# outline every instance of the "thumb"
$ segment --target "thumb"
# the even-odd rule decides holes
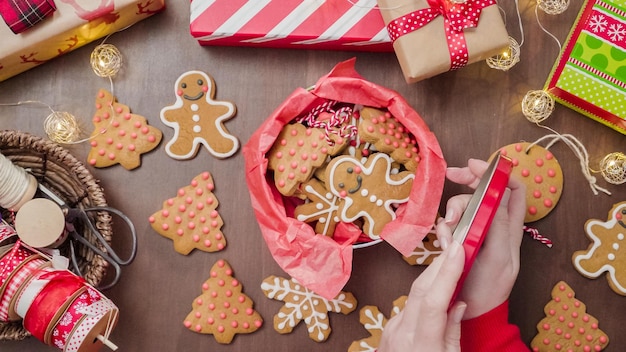
[[[444,337],[445,341],[445,352],[460,352],[461,350],[460,344],[461,336],[461,321],[467,307],[467,304],[464,302],[456,302],[449,310],[447,323],[445,335]]]

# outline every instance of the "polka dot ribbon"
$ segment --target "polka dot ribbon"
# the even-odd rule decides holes
[[[482,9],[489,6],[497,4],[495,0],[468,0],[463,3],[454,3],[449,0],[428,0],[429,7],[412,12],[402,16],[389,22],[387,27],[391,40],[394,41],[403,36],[419,29],[430,23],[434,19],[440,15],[444,17],[444,27],[450,54],[451,70],[457,69],[467,65],[469,56],[463,30],[477,26]]]

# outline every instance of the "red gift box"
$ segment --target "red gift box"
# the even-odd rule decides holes
[[[389,52],[393,50],[387,30],[374,0],[192,0],[191,6],[190,32],[203,45],[247,46],[260,47],[344,50],[375,51]]]

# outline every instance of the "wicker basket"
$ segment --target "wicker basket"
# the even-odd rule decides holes
[[[13,131],[0,131],[0,152],[14,163],[30,171],[39,182],[53,191],[71,207],[83,208],[107,205],[102,188],[98,185],[98,181],[93,176],[80,162],[65,149],[50,141],[23,132]],[[87,247],[76,242],[76,256],[82,273],[87,282],[95,286],[103,279],[108,265],[106,261]],[[30,335],[27,331],[23,329],[21,323],[4,324],[0,322],[0,340],[20,340]],[[98,212],[93,219],[96,227],[109,243],[111,239],[112,225],[110,214],[103,212]],[[94,244],[104,252],[106,251],[86,225],[83,229],[77,229],[89,242]],[[60,251],[65,255],[69,255],[69,248],[61,246]],[[9,219],[8,214],[3,209],[3,219]]]

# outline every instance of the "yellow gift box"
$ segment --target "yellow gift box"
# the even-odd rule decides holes
[[[406,19],[400,30],[404,31],[405,26],[407,34],[402,33],[395,39],[393,46],[407,83],[413,83],[456,68],[453,64],[449,47],[452,43],[444,26],[449,22],[459,22],[455,10],[463,6],[475,9],[484,5],[485,0],[468,0],[464,2],[448,0],[377,0],[385,24],[390,28],[390,23]],[[468,56],[464,65],[484,60],[501,52],[509,46],[508,34],[497,6],[494,0],[493,4],[482,7],[478,12],[476,26],[468,26],[462,30]],[[416,28],[410,20],[415,16],[429,17],[426,24]],[[390,35],[394,40],[394,36],[390,30]]]
[[[129,26],[162,10],[165,6],[165,0],[55,0],[57,8],[53,15],[20,34],[14,34],[4,22],[0,21],[0,37],[2,41],[0,48],[0,82],[100,38]]]

